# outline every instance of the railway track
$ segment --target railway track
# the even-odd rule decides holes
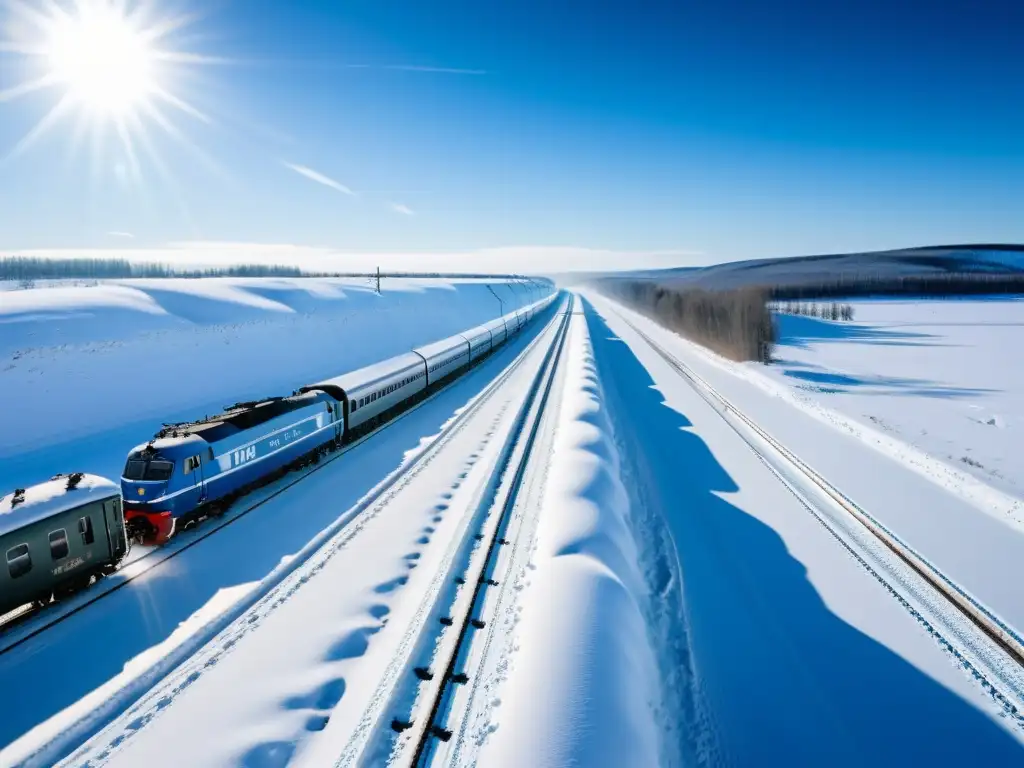
[[[475,416],[503,387],[536,348],[550,338],[550,321],[539,332],[480,394],[473,398],[423,450],[379,482],[330,526],[293,557],[266,577],[254,592],[211,621],[198,633],[166,656],[156,661],[150,669],[111,696],[85,718],[71,725],[46,744],[23,753],[16,743],[10,754],[16,765],[30,766],[51,764],[70,754],[74,763],[76,751],[123,713],[145,705],[145,701],[155,690],[170,691],[172,696],[180,694],[198,675],[187,677],[181,686],[176,682],[179,670],[201,651],[206,654],[206,644],[226,633],[240,616],[269,601],[274,603],[274,595],[295,580],[294,575],[312,561],[328,560],[337,552],[350,547],[352,541],[388,502],[396,494],[428,465],[472,421]],[[252,630],[256,623],[243,622],[242,634]],[[239,641],[241,635],[237,633],[230,638],[230,647]]]
[[[342,717],[341,730],[324,733],[326,739],[297,760],[297,766],[351,766],[386,762],[390,765],[427,765],[435,745],[451,738],[452,704],[454,688],[471,681],[461,667],[475,639],[480,637],[489,620],[482,612],[489,589],[500,586],[494,570],[501,550],[508,548],[509,522],[528,474],[539,429],[562,356],[570,318],[571,303],[560,311],[561,319],[545,355],[530,383],[486,480],[463,513],[469,522],[449,547],[452,554],[430,578],[439,587],[422,596],[399,645],[374,674],[375,686],[361,695],[350,716]]]
[[[470,682],[468,676],[459,669],[468,657],[476,632],[485,628],[488,620],[482,613],[486,590],[500,586],[496,574],[499,549],[512,543],[505,537],[532,458],[539,429],[552,388],[567,336],[574,299],[571,299],[552,347],[552,353],[532,391],[518,428],[521,441],[504,459],[498,471],[508,479],[477,538],[481,541],[478,557],[471,561],[465,574],[458,578],[466,585],[446,618],[448,622],[432,669],[416,669],[413,674],[425,679],[419,709],[422,715],[411,722],[393,720],[392,729],[400,732],[409,731],[400,743],[401,756],[396,765],[428,766],[436,741],[448,742],[454,732],[449,721],[453,714],[451,707],[455,686]]]
[[[442,394],[476,368],[475,364],[468,369],[430,394],[311,466],[295,472],[279,481],[249,493],[249,503],[239,503],[222,516],[205,518],[201,525],[187,535],[179,535],[163,546],[152,549],[142,556],[121,565],[115,573],[96,582],[83,592],[40,609],[24,606],[0,617],[0,655],[9,652],[130,584],[160,566],[177,557],[281,495],[311,475],[321,470],[372,438],[382,433]],[[540,339],[539,333],[500,377],[503,381]],[[488,355],[480,359],[481,365],[494,357]]]
[[[832,484],[750,418],[696,372],[641,329],[609,301],[610,309],[690,386],[737,433],[765,466],[796,496],[803,506],[890,592],[961,666],[970,673],[1018,728],[1024,727],[1024,638],[875,517]]]

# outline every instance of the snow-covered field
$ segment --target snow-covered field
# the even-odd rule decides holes
[[[834,521],[816,516],[826,505],[754,450],[730,413],[710,404],[622,319],[626,317],[707,380],[860,503],[908,535],[912,542],[985,600],[1020,616],[1020,592],[1006,578],[1024,550],[1014,528],[968,504],[940,485],[751,382],[749,368],[726,363],[646,319],[593,295],[587,320],[616,438],[649,599],[644,606],[662,677],[662,696],[684,764],[891,765],[952,765],[1020,761],[1022,731],[966,668],[966,656],[949,653],[967,637],[963,619],[947,618],[877,546],[864,545],[862,531],[839,513]],[[1002,550],[977,548],[981,539]],[[1020,673],[1010,669],[1019,695]]]
[[[276,394],[380,360],[491,319],[532,300],[526,284],[475,280],[385,279],[379,296],[364,279],[213,278],[109,281],[95,286],[52,287],[0,293],[0,460],[0,489],[25,486],[64,471],[85,471],[116,478],[128,449],[150,437],[162,422],[180,421],[215,412],[231,403]]]
[[[509,766],[878,765],[1015,764],[1024,756],[1024,671],[838,505],[793,469],[797,464],[740,420],[743,413],[1013,627],[1024,627],[1024,602],[1012,576],[1024,553],[1024,519],[1011,485],[997,487],[907,436],[934,400],[983,411],[993,393],[940,396],[945,390],[998,389],[1005,397],[980,427],[1012,434],[1013,375],[994,370],[985,387],[967,380],[998,345],[981,330],[945,330],[911,362],[891,342],[922,341],[891,317],[901,303],[878,303],[891,319],[870,324],[868,302],[858,304],[858,322],[839,326],[786,317],[778,368],[729,363],[601,297],[585,292],[572,306],[568,336],[547,401],[533,398],[559,323],[538,323],[440,394],[288,487],[286,479],[251,495],[263,505],[193,544],[185,531],[176,556],[62,622],[4,652],[0,636],[0,681],[20,698],[0,722],[0,764],[49,765],[76,749],[65,765],[385,765],[407,756],[418,728],[443,723],[451,739],[434,742],[430,765]],[[457,330],[484,300],[469,282],[372,297],[343,287],[345,298],[303,298],[351,306],[336,322],[371,337],[374,319],[447,313]],[[318,342],[265,317],[254,326],[221,322],[138,333],[244,338],[251,370],[263,329],[274,342],[318,350]],[[476,617],[454,668],[465,674],[432,721],[429,681],[440,679],[453,637],[440,618]],[[216,297],[325,333],[333,313],[271,310],[260,302],[282,297],[233,282]],[[970,329],[990,302],[949,304],[966,315],[952,329]],[[856,410],[892,402],[892,430]],[[486,582],[476,569],[487,557],[489,532],[502,536]],[[824,383],[799,371],[835,375],[828,393],[797,388]],[[866,358],[877,348],[891,354],[892,376]],[[488,584],[468,614],[460,612],[472,585]],[[961,370],[942,357],[959,349],[969,360]],[[397,331],[381,334],[381,344],[408,345]],[[69,675],[66,659],[88,658]],[[973,449],[968,432],[948,430]]]
[[[1024,499],[1024,452],[1019,449],[1024,430],[1024,366],[1017,358],[1024,332],[1024,299],[1001,298],[989,300],[879,300],[854,302],[855,322],[835,322],[783,314],[778,316],[780,339],[776,363],[766,371],[798,394],[916,447],[970,475]]]

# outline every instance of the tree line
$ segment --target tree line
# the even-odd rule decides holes
[[[600,290],[690,340],[733,360],[769,362],[776,338],[767,292],[761,289],[747,288],[733,290],[711,291],[649,281],[624,279],[607,279],[597,282]]]
[[[15,281],[22,282],[38,280],[77,279],[179,278],[228,277],[332,277],[359,278],[390,277],[428,278],[499,279],[525,281],[532,278],[517,274],[462,273],[392,271],[384,272],[305,271],[295,266],[246,264],[198,269],[151,262],[133,262],[119,258],[51,258],[16,256],[0,257],[0,281]],[[539,281],[551,283],[545,278]]]
[[[946,273],[906,275],[841,275],[833,280],[802,284],[779,284],[763,286],[773,301],[882,296],[907,296],[937,298],[973,295],[1001,295],[1024,294],[1024,272],[948,272]]]
[[[842,304],[835,302],[818,304],[813,302],[807,303],[789,301],[789,302],[774,304],[773,310],[780,313],[812,317],[836,321],[852,321],[854,317],[854,307],[848,303]]]

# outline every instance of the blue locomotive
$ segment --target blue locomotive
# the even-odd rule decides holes
[[[129,536],[147,543],[161,543],[199,517],[199,512],[217,514],[235,497],[257,483],[293,465],[317,458],[333,445],[340,445],[344,432],[344,416],[336,400],[321,391],[236,404],[218,415],[189,423],[166,425],[151,441],[130,451],[121,479],[124,513]]]

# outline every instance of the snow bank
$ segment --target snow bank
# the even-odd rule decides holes
[[[627,521],[629,510],[585,321],[576,315],[566,349],[568,374],[540,520],[533,581],[522,597],[523,616],[508,682],[501,692],[502,702],[496,731],[484,747],[478,764],[489,766],[651,766],[660,764],[656,720],[658,677],[640,605],[643,581],[637,570],[637,555]]]
[[[213,278],[126,280],[91,286],[57,287],[0,293],[0,397],[5,404],[0,415],[0,488],[29,485],[60,471],[82,471],[116,477],[127,451],[166,421],[176,421],[212,413],[233,402],[289,392],[302,385],[351,370],[492,319],[531,300],[531,292],[524,283],[479,280],[385,279],[379,296],[366,281],[354,279],[278,279]]]

